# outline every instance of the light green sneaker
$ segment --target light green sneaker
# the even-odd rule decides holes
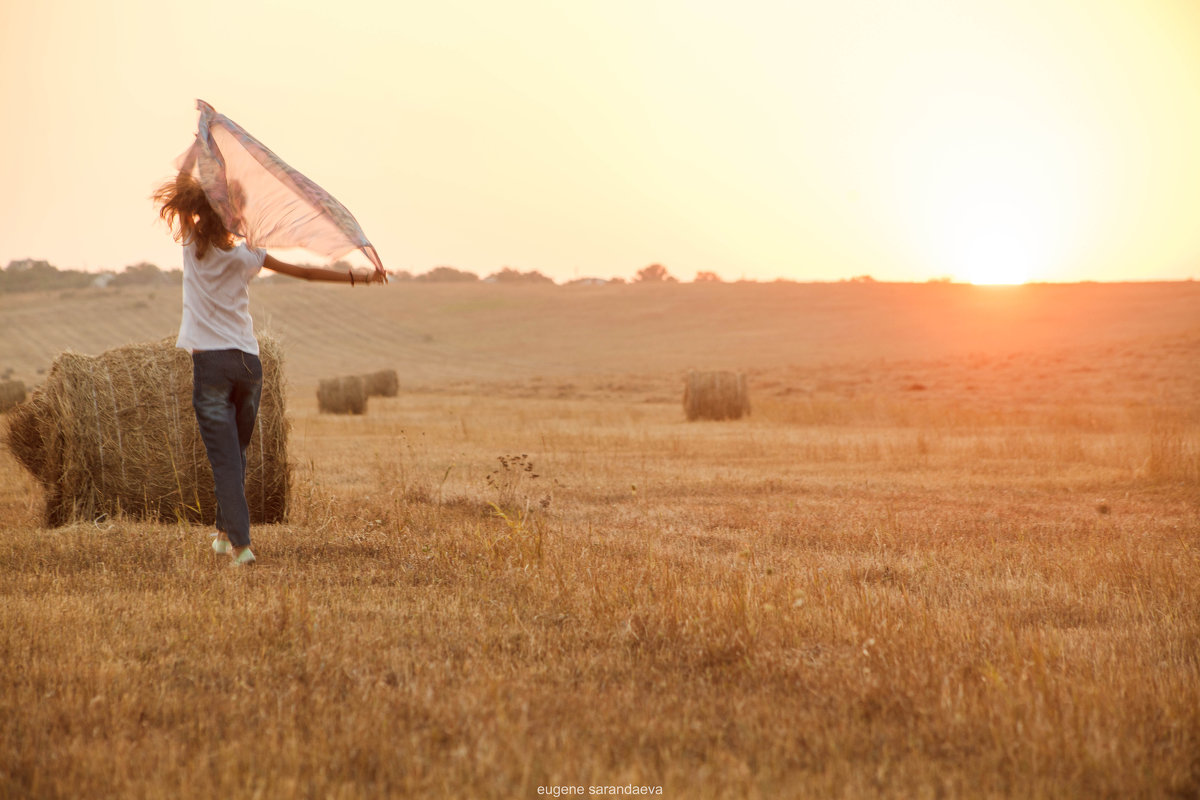
[[[253,565],[256,561],[255,556],[248,546],[239,554],[234,556],[231,564],[236,567]]]
[[[215,537],[211,544],[211,546],[215,553],[220,554],[226,554],[231,552],[232,546],[228,540],[223,540]]]

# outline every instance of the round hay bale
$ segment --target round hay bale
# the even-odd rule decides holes
[[[344,376],[319,380],[317,396],[318,402],[318,412],[323,413],[348,414],[365,414],[367,402],[366,384],[362,376]]]
[[[4,413],[26,400],[26,387],[22,381],[5,379],[0,382],[0,413]]]
[[[93,357],[69,352],[59,355],[42,386],[10,415],[7,443],[14,455],[39,480],[46,492],[45,522],[49,527],[116,514],[169,521],[183,520],[213,524],[216,506],[212,475],[192,406],[192,368],[190,355],[169,340],[124,346]],[[259,338],[264,377],[260,410],[247,456],[247,496],[252,523],[275,523],[286,518],[291,477],[287,457],[287,425],[280,353],[274,338]]]
[[[398,373],[393,369],[386,369],[362,376],[365,382],[367,396],[396,397],[399,390]]]
[[[750,407],[745,374],[726,371],[706,372],[692,370],[686,377],[683,403],[686,416],[689,421],[700,419],[718,420],[737,419],[750,413]]]

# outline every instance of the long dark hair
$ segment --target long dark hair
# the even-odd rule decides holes
[[[181,243],[191,242],[195,244],[197,256],[203,259],[210,245],[222,250],[229,250],[234,244],[234,237],[211,206],[200,184],[192,175],[181,172],[175,179],[163,183],[152,195],[154,202],[160,206],[159,215],[168,225],[175,240]]]

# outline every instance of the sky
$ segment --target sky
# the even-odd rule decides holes
[[[142,261],[178,268],[181,256],[148,199],[195,134],[197,97],[237,122],[351,209],[389,269],[420,273],[443,264],[485,275],[505,267],[541,272],[561,282],[578,277],[629,277],[654,262],[685,281],[706,270],[729,280],[837,280],[862,275],[893,281],[955,280],[988,283],[1186,279],[1200,277],[1200,3],[1195,0],[791,0],[587,0],[258,2],[219,0],[191,6],[154,0],[2,0],[0,15],[0,267],[13,259],[42,258],[63,269],[118,269]]]

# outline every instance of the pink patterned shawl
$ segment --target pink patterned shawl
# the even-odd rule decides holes
[[[197,100],[200,115],[196,140],[177,162],[178,169],[197,178],[211,204],[230,231],[243,238],[251,247],[299,247],[333,260],[357,249],[361,250],[381,274],[386,274],[378,254],[350,212],[330,194],[286,163],[241,127],[202,100]]]

